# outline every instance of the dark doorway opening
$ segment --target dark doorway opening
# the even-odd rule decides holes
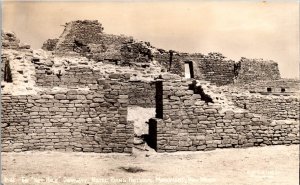
[[[144,135],[144,140],[148,145],[150,147],[154,149],[155,150],[157,150],[157,129],[158,119],[163,119],[163,81],[158,79],[157,80],[155,83],[156,92],[155,99],[156,105],[155,109],[156,113],[155,118],[150,119],[148,123],[148,135]]]
[[[272,92],[272,88],[268,87],[267,90],[267,92]]]
[[[185,65],[184,69],[185,67],[185,78],[194,78],[194,77],[193,62],[191,61],[185,61],[184,67]]]

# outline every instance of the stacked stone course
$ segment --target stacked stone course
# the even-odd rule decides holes
[[[205,77],[203,79],[209,81],[218,85],[224,85],[231,84],[233,83],[234,75],[234,66],[235,62],[231,60],[226,60],[221,54],[217,53],[209,53],[208,55],[203,57],[198,64],[200,69],[200,73],[203,73]]]
[[[51,87],[56,86],[67,87],[72,86],[83,87],[87,85],[88,84],[97,84],[97,79],[102,77],[104,75],[98,70],[93,70],[91,67],[87,66],[81,66],[83,67],[75,66],[71,66],[69,69],[65,70],[63,74],[55,74],[48,69],[49,70],[45,69],[36,70],[37,85],[42,86],[46,86]]]
[[[280,73],[278,68],[278,64],[275,62],[270,60],[266,61],[262,59],[253,59],[241,58],[241,59],[238,63],[239,65],[238,74],[236,78],[236,83],[240,82],[242,83],[246,83],[255,81],[276,80],[280,79]]]
[[[129,94],[129,105],[132,106],[138,106],[148,108],[155,107],[155,94],[156,96],[155,84],[153,81],[147,82],[149,81],[130,81]]]
[[[270,96],[260,95],[251,95],[247,94],[249,95],[232,95],[232,100],[237,106],[245,109],[250,111],[251,112],[263,115],[274,120],[287,120],[291,119],[294,120],[298,120],[299,118],[299,98],[295,96],[281,96],[281,97],[269,95]]]
[[[155,142],[153,145],[158,152],[192,151],[201,150],[209,150],[217,148],[234,147],[264,146],[265,145],[299,143],[299,128],[298,121],[292,121],[288,122],[282,121],[277,122],[260,115],[253,114],[248,111],[242,110],[224,110],[217,104],[211,103],[207,103],[201,100],[201,95],[195,94],[193,90],[187,90],[191,81],[174,76],[163,76],[162,82],[163,84],[163,96],[162,107],[157,107],[157,109],[162,109],[163,114],[161,118],[155,118],[150,120],[149,127],[149,133],[156,133],[151,136]]]
[[[132,151],[133,135],[133,122],[127,122],[128,92],[128,83],[124,82],[129,80],[128,75],[111,74],[109,79],[98,79],[98,83],[92,90],[76,90],[64,89],[48,91],[44,91],[37,95],[13,96],[5,94],[2,98],[2,146],[2,151],[13,151],[17,152],[31,150],[55,150],[72,151],[95,152],[122,152],[129,153]]]
[[[244,89],[253,92],[259,92],[259,93],[263,92],[267,92],[267,88],[271,88],[271,92],[276,93],[281,93],[282,89],[284,89],[284,92],[287,93],[296,93],[300,91],[300,81],[296,79],[281,79],[277,80],[271,80],[255,81],[247,83],[237,83],[233,85],[241,89]]]
[[[204,55],[199,53],[192,54],[184,53],[174,52],[172,56],[172,60],[170,63],[170,54],[166,52],[161,53],[154,54],[154,59],[160,61],[165,68],[170,72],[177,75],[184,76],[184,66],[185,62],[189,62],[189,61],[193,63],[194,78],[200,80],[206,80],[217,85],[222,85],[233,84],[235,75],[234,72],[234,66],[235,62],[231,60],[226,60],[225,57],[218,53],[209,53],[208,55]]]

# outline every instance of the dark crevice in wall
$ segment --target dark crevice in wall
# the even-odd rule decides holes
[[[197,84],[196,80],[193,80],[192,84],[189,85],[189,90],[193,90],[194,92],[194,94],[200,94],[201,98],[201,100],[205,101],[207,103],[214,103],[212,98],[207,94],[206,94],[201,86],[197,86]]]
[[[170,50],[169,53],[169,66],[168,71],[171,71],[172,66],[173,58],[174,51]]]
[[[164,119],[163,118],[163,82],[161,81],[156,81],[156,93],[155,97],[156,107],[156,118]]]
[[[12,83],[13,82],[12,77],[11,71],[10,64],[9,60],[5,60],[4,73],[4,81],[10,83]]]
[[[152,149],[157,150],[157,121],[154,119],[150,119],[148,125],[149,123],[149,133],[145,139],[145,140],[149,147],[154,148]]]
[[[62,77],[61,70],[57,71],[60,73],[56,74],[59,79],[61,80],[61,75]]]
[[[235,63],[234,64],[234,77],[237,78],[239,74],[239,72],[241,68],[241,63],[239,62]]]

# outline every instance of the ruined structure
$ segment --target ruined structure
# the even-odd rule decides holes
[[[148,144],[159,152],[210,150],[215,148],[259,146],[281,144],[299,144],[299,96],[299,80],[281,79],[277,63],[260,59],[242,59],[236,62],[225,57],[219,53],[210,53],[206,55],[199,53],[188,54],[171,50],[167,51],[153,46],[148,42],[134,40],[132,37],[107,34],[100,22],[84,20],[67,23],[63,32],[59,38],[46,40],[41,50],[32,50],[28,45],[20,43],[14,33],[2,32],[2,64],[1,68],[2,108],[2,151],[55,150],[93,152],[120,152],[131,153],[134,146],[134,122],[128,119],[128,109],[135,106],[155,109],[156,117],[148,117],[149,131],[146,138]]]
[[[162,92],[159,97],[163,103],[156,107],[156,118],[150,120],[150,128],[149,132],[152,137],[150,144],[153,147],[159,152],[209,150],[217,148],[238,147],[261,146],[277,144],[286,144],[299,143],[299,138],[297,138],[299,134],[298,122],[299,100],[297,97],[283,97],[243,96],[236,95],[232,100],[239,108],[227,105],[223,107],[221,97],[211,97],[211,99],[204,99],[205,95],[202,91],[197,91],[198,88],[202,89],[205,86],[200,82],[195,86],[191,86],[192,81],[180,78],[177,76],[164,75],[157,83],[162,87]]]

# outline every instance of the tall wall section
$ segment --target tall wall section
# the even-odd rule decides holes
[[[149,60],[151,60],[151,55],[150,51],[145,43],[136,41],[129,37],[123,35],[119,35],[107,34],[103,32],[104,27],[97,21],[93,21],[86,20],[82,21],[73,21],[65,24],[65,28],[63,32],[57,40],[53,39],[50,39],[45,42],[42,49],[53,51],[57,54],[62,55],[67,55],[72,53],[76,53],[85,57],[94,59],[96,61],[100,62],[112,63],[120,65],[133,65],[136,63],[149,63]]]
[[[154,108],[156,104],[155,100],[156,92],[155,82],[153,81],[144,81],[138,80],[136,81],[132,80],[130,81],[129,82],[129,105],[132,106],[138,106],[146,108]]]
[[[36,95],[23,95],[19,96],[7,95],[2,95],[2,129],[1,131],[2,151],[13,151],[18,152],[32,150],[55,150],[72,151],[95,152],[122,152],[129,153],[132,151],[133,135],[133,122],[127,122],[128,92],[128,83],[124,82],[129,80],[125,75],[118,75],[118,78],[112,79],[98,79],[96,89],[90,90],[71,89],[47,90],[43,91]]]
[[[184,77],[185,73],[185,66],[184,66],[186,62],[192,62],[193,66],[193,70],[194,78],[200,80],[204,80],[209,81],[218,85],[225,85],[234,83],[235,72],[234,74],[235,66],[235,62],[231,60],[226,60],[224,56],[219,53],[209,53],[208,55],[204,55],[199,53],[192,54],[184,53],[180,53],[172,51],[170,52],[163,52],[154,54],[154,59],[158,61],[170,72]]]
[[[259,81],[276,80],[280,79],[280,74],[277,63],[273,61],[267,61],[260,59],[253,59],[241,58],[241,60],[236,64],[238,65],[236,82],[239,83],[246,83],[255,81]]]
[[[185,73],[185,62],[193,62],[193,71],[195,79],[206,80],[221,86],[236,83],[247,83],[253,81],[276,80],[280,79],[280,75],[277,62],[243,58],[237,63],[231,60],[227,60],[221,53],[210,53],[206,55],[198,53],[190,54],[177,52],[172,50],[168,51],[151,46],[149,42],[143,42],[135,40],[131,37],[108,34],[103,32],[103,26],[97,21],[90,21],[88,20],[80,21],[79,20],[66,23],[65,28],[58,40],[51,39],[44,43],[43,49],[54,51],[54,53],[61,55],[75,54],[87,57],[96,61],[126,66],[143,66],[147,67],[151,62],[155,61],[162,65],[166,71],[183,76]]]
[[[157,112],[156,118],[150,120],[150,127],[149,132],[153,142],[151,145],[159,152],[191,151],[200,150],[209,150],[217,148],[236,147],[262,146],[267,145],[299,143],[299,128],[298,121],[280,121],[272,120],[264,116],[251,113],[246,110],[236,108],[231,110],[226,110],[216,103],[206,102],[204,93],[195,93],[199,87],[195,87],[195,89],[190,88],[191,81],[174,76],[164,76],[160,82],[162,86],[160,90],[161,97],[158,97],[157,101],[160,102],[156,108]]]

